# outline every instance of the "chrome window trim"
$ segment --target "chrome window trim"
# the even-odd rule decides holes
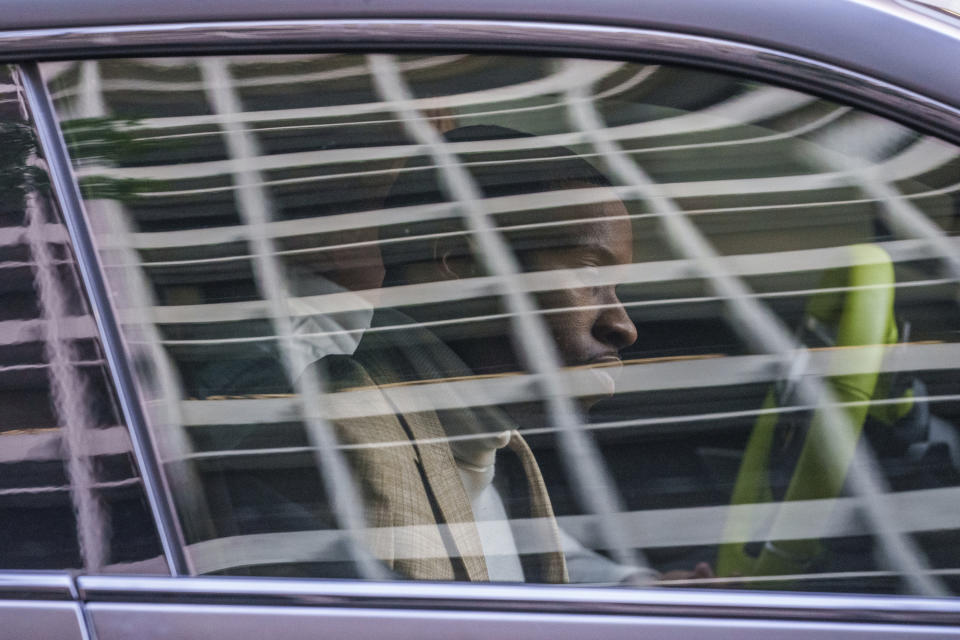
[[[68,156],[65,143],[51,100],[36,63],[28,63],[20,66],[26,98],[46,163],[51,185],[70,237],[78,267],[99,332],[111,375],[130,435],[146,494],[171,575],[187,574],[181,533],[171,502],[165,498],[164,479],[158,468],[144,413],[134,381],[133,364],[127,356],[120,334],[116,313],[107,292],[107,286],[85,214],[82,196]]]
[[[939,4],[934,0],[895,0],[897,4],[906,8],[911,11],[919,13],[947,23],[957,27],[957,22],[960,17],[960,13],[943,3]]]
[[[960,144],[960,104],[948,104],[875,77],[807,57],[728,39],[637,28],[508,20],[419,19],[415,20],[335,19],[307,20],[178,23],[89,27],[70,27],[0,32],[0,57],[9,60],[34,60],[121,56],[184,55],[188,53],[255,53],[328,50],[351,51],[400,49],[481,51],[489,50],[568,55],[603,56],[685,64],[738,73],[837,98]]]
[[[563,613],[534,613],[346,608],[308,608],[238,607],[227,605],[206,605],[93,603],[87,607],[103,640],[135,638],[146,640],[166,640],[171,637],[195,637],[198,629],[203,629],[206,640],[259,640],[265,637],[280,637],[286,640],[314,640],[319,637],[372,638],[388,637],[397,640],[457,637],[516,637],[540,640],[581,640],[585,637],[609,640],[635,640],[639,638],[656,638],[662,640],[689,640],[693,638],[719,638],[743,640],[832,640],[849,637],[900,640],[915,638],[956,640],[955,629],[948,626],[883,623],[866,624],[816,620],[784,621],[773,619],[738,619],[701,617],[590,615]]]
[[[0,574],[0,600],[76,600],[78,596],[71,574],[52,572],[38,572],[11,570],[2,570]]]
[[[51,630],[50,624],[60,633],[57,637],[66,638],[68,622],[71,614],[76,618],[76,637],[80,640],[96,640],[93,623],[88,612],[81,602],[75,575],[62,572],[41,572],[2,570],[0,574],[0,625],[15,616],[22,626],[30,626],[29,621],[36,617],[38,623],[35,629],[48,634]],[[10,630],[0,626],[0,637],[6,638]],[[28,616],[26,624],[22,620],[24,615]]]
[[[960,603],[959,599],[837,594],[805,594],[743,590],[731,591],[660,588],[654,589],[634,589],[566,586],[411,582],[381,582],[334,580],[290,580],[269,578],[202,577],[198,578],[156,578],[121,576],[82,576],[77,579],[80,596],[86,602],[122,602],[148,604],[275,606],[517,612],[603,615],[802,620],[842,622],[941,625],[960,625]]]

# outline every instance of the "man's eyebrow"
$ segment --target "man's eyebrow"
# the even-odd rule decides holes
[[[593,242],[586,243],[574,245],[570,248],[585,253],[590,253],[598,256],[605,264],[612,264],[617,262],[617,259],[614,253],[606,246],[602,244]]]

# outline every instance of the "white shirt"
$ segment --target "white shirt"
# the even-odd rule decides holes
[[[497,582],[524,582],[524,576],[513,534],[503,502],[492,482],[495,473],[493,463],[483,467],[475,466],[455,458],[460,477],[471,504],[490,580]]]
[[[318,359],[331,355],[352,355],[356,350],[365,330],[371,326],[375,307],[365,298],[324,277],[293,270],[290,274],[291,291],[310,294],[302,297],[292,297],[287,300],[293,328],[293,333],[291,361],[297,364],[296,376]],[[351,310],[330,312],[324,303],[324,296],[336,294],[340,301],[346,301]]]
[[[495,474],[496,452],[507,445],[511,436],[510,430],[478,438],[451,440],[451,447],[464,488],[471,503],[490,580],[497,582],[523,582],[524,577],[515,540],[502,499],[492,482]],[[616,584],[636,576],[650,573],[637,568],[619,564],[585,547],[560,527],[560,540],[571,583]]]

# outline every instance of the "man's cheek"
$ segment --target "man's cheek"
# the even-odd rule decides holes
[[[558,315],[558,321],[554,333],[563,361],[569,365],[577,365],[582,364],[590,357],[590,344],[592,337],[589,318],[589,314],[579,311],[572,311]]]

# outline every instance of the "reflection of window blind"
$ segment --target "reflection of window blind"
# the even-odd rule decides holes
[[[253,136],[242,124],[235,123],[225,128],[226,146],[237,168],[233,172],[236,202],[248,243],[254,252],[254,272],[259,291],[266,296],[283,366],[293,384],[296,398],[324,481],[324,485],[340,526],[349,532],[360,532],[364,527],[362,501],[353,479],[341,455],[325,414],[321,381],[315,368],[309,367],[302,351],[295,348],[294,330],[289,311],[289,287],[275,253],[272,239],[260,230],[271,220],[272,207],[268,196],[260,185],[261,173],[248,167],[250,160],[261,156]],[[233,87],[227,64],[223,59],[209,58],[201,62],[201,72],[213,112],[229,120],[240,113],[241,105]],[[385,571],[366,554],[356,553],[354,559],[362,576],[370,578],[383,578]]]
[[[584,387],[582,372],[560,369],[527,298],[562,282],[558,273],[519,273],[487,218],[492,214],[598,200],[599,190],[583,189],[480,200],[469,181],[470,153],[511,150],[528,156],[556,144],[573,147],[613,175],[620,198],[643,203],[643,212],[631,213],[637,224],[650,223],[666,241],[666,259],[600,269],[600,281],[657,284],[695,279],[706,284],[693,298],[627,300],[624,305],[635,312],[698,302],[719,304],[752,354],[690,360],[627,363],[618,385],[624,393],[787,379],[797,386],[793,406],[778,407],[780,413],[818,407],[840,425],[845,419],[821,378],[836,373],[830,354],[799,351],[794,336],[764,303],[779,297],[810,295],[815,289],[757,290],[757,280],[851,264],[847,251],[831,245],[725,253],[722,234],[703,231],[725,216],[740,214],[734,226],[750,229],[753,214],[822,210],[824,219],[858,205],[877,209],[895,236],[881,244],[896,263],[935,258],[946,266],[939,278],[898,282],[900,289],[918,289],[956,282],[959,248],[922,209],[929,199],[956,192],[956,183],[902,194],[897,186],[957,162],[956,149],[898,126],[788,90],[741,84],[689,113],[663,107],[656,118],[631,122],[614,111],[670,70],[608,62],[567,61],[554,64],[540,76],[479,91],[413,96],[417,74],[444,76],[461,56],[426,56],[404,60],[335,56],[303,73],[270,58],[245,61],[180,62],[190,80],[146,80],[167,63],[140,61],[100,82],[100,91],[120,102],[130,91],[194,92],[203,97],[194,114],[148,118],[122,126],[143,140],[208,144],[224,151],[202,161],[160,162],[147,166],[80,166],[78,176],[154,181],[135,195],[138,216],[155,205],[169,229],[131,230],[119,241],[138,251],[136,259],[150,278],[191,281],[215,273],[249,270],[261,295],[242,301],[156,305],[127,312],[153,327],[146,338],[154,350],[177,354],[238,344],[285,343],[291,335],[281,260],[305,251],[283,243],[325,233],[465,215],[491,276],[456,283],[432,282],[378,291],[380,307],[398,307],[502,295],[505,312],[528,349],[529,375],[522,378],[450,380],[389,391],[434,408],[444,408],[445,384],[468,387],[462,395],[499,403],[543,396],[553,404],[554,428],[568,434],[567,455],[581,462],[592,446],[565,390]],[[324,189],[346,177],[388,175],[397,167],[366,169],[368,163],[425,156],[444,169],[452,202],[393,210],[376,209],[292,220],[277,218],[271,199],[278,188]],[[294,397],[231,398],[214,401],[174,397],[184,429],[208,425],[281,422],[297,415],[316,419],[314,448],[325,451],[323,419],[337,419],[358,406],[322,396],[319,381],[300,381]],[[490,119],[541,115],[563,123],[562,130],[511,140],[441,143],[425,113],[445,109]],[[657,176],[684,175],[675,165],[693,165],[698,153],[788,156],[790,174],[756,176],[688,169],[698,180],[662,181]],[[873,497],[886,491],[881,480],[866,467],[858,467],[851,484],[901,572],[917,572],[908,543],[885,525],[886,508]],[[411,140],[406,144],[352,146],[345,141],[328,149],[299,150],[289,140],[369,123],[404,127]],[[304,107],[245,108],[243,101],[269,100],[261,92],[303,94],[311,84],[332,87],[344,81],[368,100]],[[953,346],[913,345],[882,363],[882,371],[956,368]],[[581,497],[607,519],[620,510],[612,482],[596,483],[605,474],[598,456],[584,467],[571,466],[571,474],[586,473],[574,487],[600,487],[600,494]],[[233,225],[206,227],[197,221],[209,198],[237,199],[240,221]],[[682,418],[668,417],[589,425],[589,430],[673,424]],[[335,312],[355,309],[356,297],[331,294],[309,301]],[[866,126],[876,144],[870,149],[850,149],[847,142]],[[237,337],[231,325],[254,320],[270,323]],[[706,413],[681,419],[707,422],[725,415]],[[177,456],[200,458],[217,454],[192,452],[187,444]],[[65,104],[73,89],[67,85],[53,94]],[[271,154],[263,152],[263,142],[284,139]],[[358,525],[359,515],[343,514],[349,529]],[[324,458],[320,466],[330,474],[339,464]],[[465,325],[488,318],[480,316],[450,320]],[[331,484],[349,485],[345,474],[335,474]],[[143,289],[133,297],[149,301],[154,295]],[[627,550],[628,545],[608,540],[605,546]],[[130,286],[147,289],[151,284],[134,279]],[[351,504],[348,490],[337,504]],[[214,252],[226,236],[232,244]]]

